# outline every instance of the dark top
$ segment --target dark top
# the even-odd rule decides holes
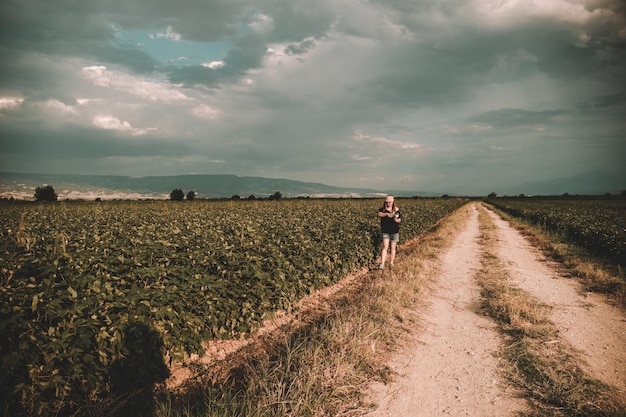
[[[380,217],[380,220],[382,233],[386,233],[391,234],[399,233],[400,226],[398,222],[397,224],[394,219],[389,217]],[[379,212],[387,213],[391,213],[391,211],[384,208],[379,208]],[[396,209],[395,213],[395,217],[402,219],[400,211]]]

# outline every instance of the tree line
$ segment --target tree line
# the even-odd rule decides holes
[[[43,186],[37,187],[34,194],[35,201],[44,202],[58,201],[58,196],[52,185],[44,185]],[[189,191],[185,194],[182,189],[174,189],[170,194],[170,199],[173,201],[182,201],[185,199],[192,201],[197,197],[197,193],[194,191]],[[279,200],[282,198],[282,194],[278,191],[268,197],[269,200]],[[234,200],[242,200],[243,198],[236,194],[229,199]],[[257,199],[253,194],[247,197],[248,200],[255,200]],[[97,198],[98,202],[101,199]]]

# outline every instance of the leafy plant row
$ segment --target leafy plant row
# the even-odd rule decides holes
[[[254,331],[266,314],[278,309],[289,309],[294,301],[374,261],[379,249],[378,200],[286,200],[278,201],[214,202],[121,202],[35,204],[6,203],[1,207],[0,252],[0,349],[1,359],[0,386],[5,402],[2,406],[28,415],[67,414],[83,407],[85,403],[115,389],[116,382],[130,378],[148,382],[164,379],[168,372],[162,360],[146,360],[163,354],[171,361],[202,351],[203,340],[234,337]],[[401,235],[404,241],[422,233],[466,201],[459,199],[407,199],[398,201],[404,216]]]
[[[585,198],[575,199],[570,197],[561,199],[553,198],[498,198],[488,200],[494,205],[514,216],[526,219],[550,230],[562,233],[567,240],[578,245],[623,267],[626,266],[626,198]]]

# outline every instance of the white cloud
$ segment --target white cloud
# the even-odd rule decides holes
[[[202,66],[207,68],[214,69],[222,68],[225,64],[224,61],[214,61],[207,63],[203,63]]]
[[[493,126],[489,125],[481,125],[471,124],[467,126],[467,131],[472,134],[480,134],[489,132],[494,130]]]
[[[253,21],[249,25],[250,28],[256,32],[263,34],[271,32],[274,28],[274,21],[271,16],[263,14],[255,14]]]
[[[15,108],[20,107],[24,100],[24,98],[18,97],[0,97],[0,110],[7,109],[11,109]]]
[[[423,149],[423,146],[419,144],[394,140],[389,139],[384,137],[378,137],[365,135],[360,132],[356,132],[353,136],[353,140],[357,142],[368,142],[377,146],[389,149],[408,150],[419,150]]]
[[[97,86],[105,88],[110,88],[156,102],[171,103],[188,101],[189,97],[178,90],[173,85],[166,82],[162,82],[147,80],[141,77],[128,74],[122,72],[109,70],[104,66],[89,66],[83,68],[83,74]]]
[[[496,26],[527,21],[531,19],[544,18],[548,18],[578,24],[584,23],[592,16],[592,12],[588,11],[582,2],[576,2],[564,0],[474,0],[472,4],[474,8],[485,20]]]
[[[176,41],[180,41],[182,39],[181,35],[173,31],[173,30],[172,26],[168,26],[165,32],[162,32],[154,34],[150,34],[149,37],[152,39],[167,39]]]
[[[100,99],[86,98],[79,98],[76,100],[79,106],[85,106],[91,103],[101,101]]]
[[[415,39],[415,32],[405,24],[401,22],[404,16],[402,12],[383,2],[373,3],[369,3],[367,7],[363,7],[362,3],[358,1],[345,1],[333,3],[333,9],[338,18],[332,24],[332,31],[355,34],[361,37],[370,38],[380,40],[405,40],[409,41]]]
[[[218,109],[205,104],[200,104],[202,105],[197,106],[192,109],[192,113],[197,117],[204,119],[213,120],[219,117],[222,112]]]
[[[114,130],[122,132],[128,132],[135,136],[142,135],[148,132],[143,129],[139,129],[133,128],[131,124],[127,121],[123,121],[113,116],[109,115],[98,115],[93,118],[93,122],[94,126],[107,130]]]
[[[44,106],[51,109],[56,110],[62,113],[75,115],[79,113],[78,112],[74,107],[66,105],[58,100],[52,99],[50,99],[43,103]]]
[[[96,85],[101,85],[105,86],[111,84],[111,75],[108,71],[106,66],[89,66],[83,68],[83,72],[87,78],[92,79]]]

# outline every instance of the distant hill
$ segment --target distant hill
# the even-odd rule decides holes
[[[530,182],[519,185],[514,191],[531,195],[560,195],[566,193],[573,195],[595,195],[608,193],[613,194],[619,194],[626,189],[626,177],[599,172],[588,172],[569,177],[552,179],[551,180]]]
[[[52,185],[61,199],[93,199],[97,198],[108,199],[119,198],[123,199],[168,198],[172,189],[182,189],[185,194],[189,191],[196,191],[198,198],[228,198],[238,194],[242,199],[253,195],[257,198],[265,198],[279,191],[283,197],[292,198],[303,196],[318,197],[374,197],[384,195],[385,191],[373,189],[338,187],[317,183],[313,183],[284,179],[276,179],[260,177],[241,177],[233,175],[195,175],[134,177],[122,176],[95,175],[51,174],[0,172],[0,197],[13,197],[19,199],[32,199],[36,187],[46,184]],[[431,193],[409,192],[398,192],[397,195],[414,196],[436,196]]]

